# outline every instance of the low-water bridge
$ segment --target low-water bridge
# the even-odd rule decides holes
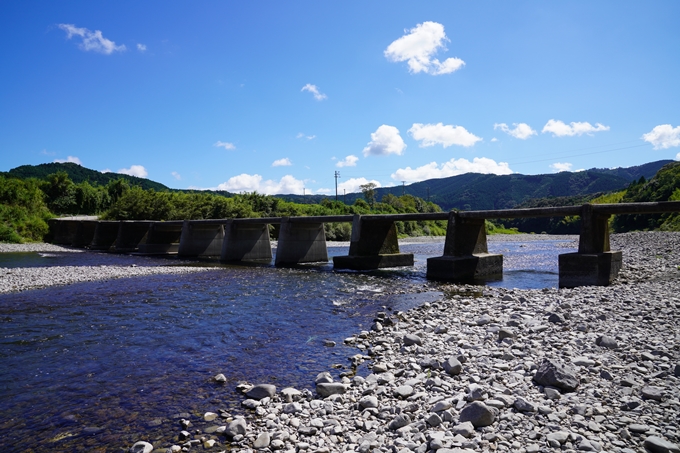
[[[365,270],[414,265],[413,254],[400,253],[395,222],[404,221],[444,220],[448,222],[443,255],[427,259],[427,278],[439,280],[464,281],[492,278],[502,275],[503,255],[488,253],[485,219],[580,216],[582,220],[578,252],[559,255],[559,287],[569,287],[610,284],[617,276],[622,264],[622,252],[610,250],[608,221],[611,215],[680,212],[680,201],[667,202],[606,204],[541,208],[376,215],[349,215],[167,221],[111,221],[54,219],[50,221],[51,242],[102,251],[156,255],[177,254],[182,257],[217,257],[224,262],[255,261],[271,261],[273,257],[268,225],[280,224],[275,264],[279,266],[329,261],[323,223],[352,222],[352,228],[349,255],[333,257],[334,269]]]

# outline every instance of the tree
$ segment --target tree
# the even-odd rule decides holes
[[[359,186],[362,192],[367,203],[368,203],[372,208],[375,202],[375,190],[377,186],[374,182],[370,182]]]

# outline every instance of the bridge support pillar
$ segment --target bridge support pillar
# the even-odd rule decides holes
[[[148,232],[150,227],[153,222],[149,221],[121,221],[119,227],[114,249],[116,253],[129,253],[137,251],[140,243],[143,242]]]
[[[74,220],[50,219],[48,222],[50,238],[50,242],[53,244],[64,245],[72,245],[77,236],[78,222],[80,221]]]
[[[224,236],[224,225],[213,223],[201,223],[185,220],[183,224],[178,252],[179,256],[220,256],[221,254]]]
[[[393,220],[385,220],[375,219],[367,220],[356,214],[353,220],[349,255],[333,257],[334,269],[366,270],[404,266],[414,266],[413,254],[400,253],[399,248],[396,227]]]
[[[622,251],[610,251],[609,232],[608,222],[610,214],[594,214],[592,204],[585,204],[582,208],[581,219],[582,223],[579,241],[579,252],[559,255],[559,286],[568,288],[582,286],[606,286],[612,283],[617,277],[622,265]]]
[[[328,262],[328,257],[324,227],[324,223],[309,223],[291,222],[290,217],[284,217],[281,222],[275,264],[280,265],[317,262]]]
[[[455,212],[450,212],[448,221],[447,232],[443,256],[430,258],[427,261],[427,278],[438,280],[469,281],[497,278],[502,277],[503,265],[503,256],[499,254],[489,254],[488,250],[484,219],[463,219]]]
[[[182,222],[169,221],[171,222],[152,222],[149,227],[145,240],[139,244],[137,253],[141,255],[152,255],[175,254],[178,252],[180,239],[182,230]]]
[[[118,235],[118,231],[120,227],[120,221],[99,221],[97,224],[92,241],[89,247],[91,250],[102,251],[108,251],[115,245]]]
[[[98,221],[94,220],[80,220],[78,224],[75,237],[71,245],[75,247],[85,247],[89,245],[92,241],[94,237],[95,232]]]
[[[241,261],[271,261],[272,255],[268,224],[262,223],[238,223],[231,220],[224,227],[224,237],[221,250],[220,261],[224,262]]]

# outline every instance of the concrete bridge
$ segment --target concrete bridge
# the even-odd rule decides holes
[[[366,270],[414,265],[413,254],[400,253],[395,222],[404,221],[444,220],[448,222],[443,255],[427,259],[427,278],[436,280],[471,281],[502,276],[503,256],[488,253],[485,220],[506,218],[580,216],[582,221],[578,252],[559,255],[559,287],[608,285],[617,277],[622,261],[622,252],[610,250],[608,220],[613,214],[640,214],[680,212],[680,202],[671,202],[586,205],[579,206],[435,213],[418,213],[383,215],[352,215],[168,221],[111,221],[52,219],[49,224],[52,243],[119,253],[132,253],[153,255],[176,254],[182,257],[213,257],[225,262],[271,261],[273,257],[270,239],[270,224],[280,225],[275,265],[279,266],[329,261],[323,223],[352,222],[351,242],[348,255],[333,257],[334,269]]]

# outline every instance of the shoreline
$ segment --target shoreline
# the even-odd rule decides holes
[[[176,452],[195,447],[249,453],[254,451],[309,452],[412,452],[465,453],[477,451],[507,451],[530,453],[549,451],[600,451],[628,453],[639,451],[680,451],[680,272],[680,233],[630,233],[612,236],[612,249],[624,250],[624,267],[617,282],[608,287],[526,290],[483,287],[481,298],[466,296],[467,286],[450,285],[454,295],[403,313],[378,313],[372,327],[345,340],[359,351],[347,360],[355,366],[366,362],[370,374],[356,377],[349,372],[335,382],[328,372],[310,377],[317,391],[278,388],[268,383],[241,383],[243,416],[219,408],[178,424],[177,438],[135,443],[136,450]]]

